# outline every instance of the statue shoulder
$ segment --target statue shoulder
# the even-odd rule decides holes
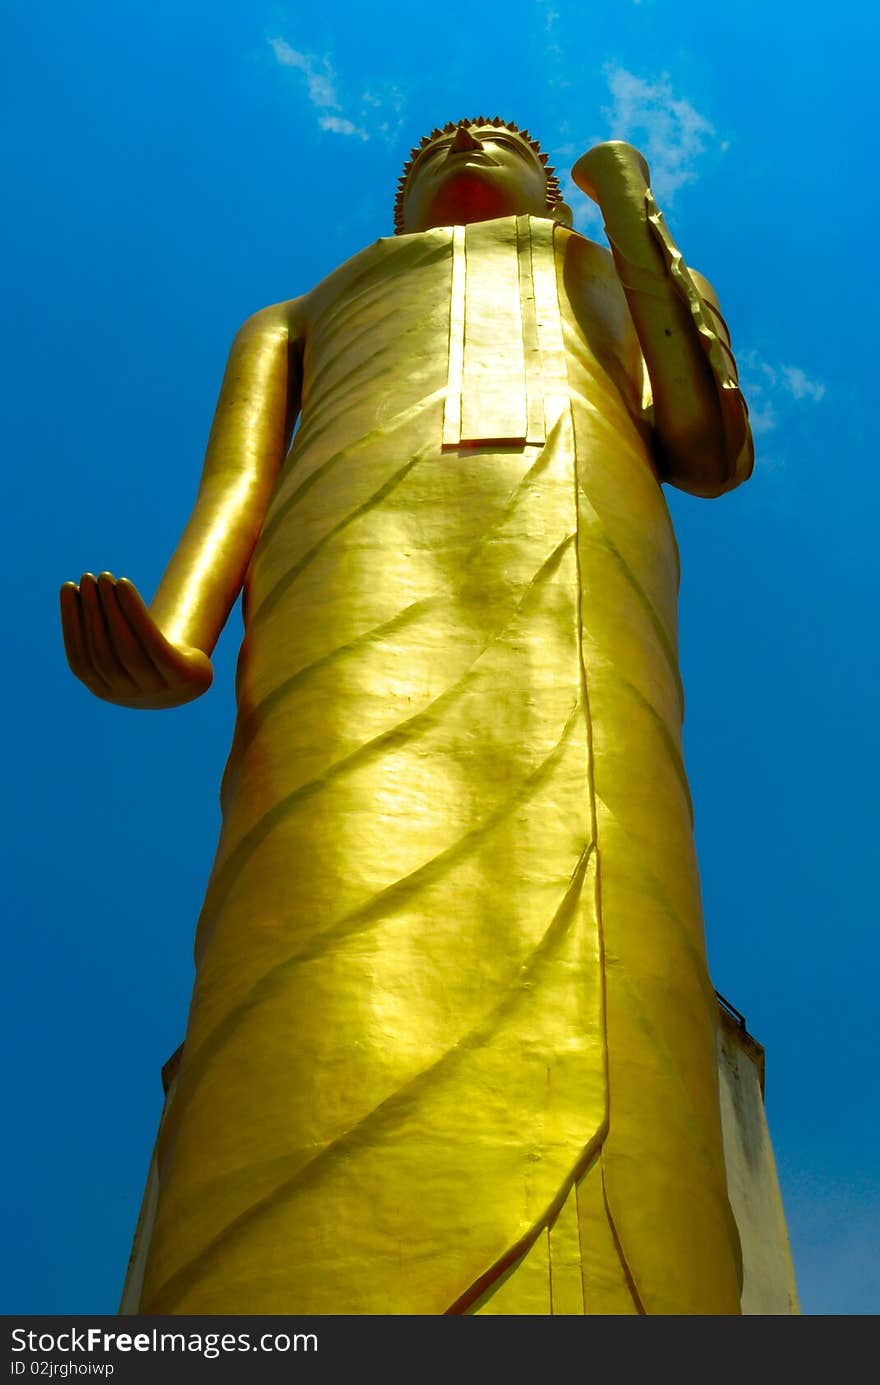
[[[567,229],[557,233],[558,276],[565,287],[561,296],[592,351],[618,385],[634,416],[641,420],[645,401],[645,368],[641,349],[626,297],[610,250],[578,233]]]
[[[565,260],[566,270],[588,282],[601,282],[618,289],[620,285],[613,257],[609,249],[579,232],[565,227],[560,227],[557,231],[557,240]]]
[[[378,238],[338,265],[305,296],[303,311],[310,323],[318,324],[339,305],[353,297],[390,290],[392,283],[412,270],[434,263],[450,245],[452,228],[436,228],[430,231],[407,235],[395,235]]]
[[[307,319],[307,305],[308,295],[301,296],[271,304],[255,312],[243,322],[236,335],[236,341],[256,338],[267,339],[279,334],[294,338],[302,335]]]
[[[585,314],[594,322],[602,322],[615,337],[627,337],[634,331],[625,294],[610,250],[581,234],[562,227],[557,233],[557,254],[561,259],[566,295],[577,317]]]

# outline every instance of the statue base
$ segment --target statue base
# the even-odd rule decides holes
[[[749,1034],[743,1017],[719,996],[720,1023],[718,1038],[718,1059],[723,1141],[730,1203],[737,1223],[742,1247],[744,1277],[741,1302],[744,1315],[792,1315],[800,1312],[782,1202],[764,1106],[765,1053],[763,1047]]]
[[[741,1302],[743,1315],[787,1315],[800,1313],[780,1190],[764,1107],[765,1052],[762,1046],[749,1034],[743,1016],[719,996],[718,1066],[724,1152],[730,1202],[741,1237],[744,1277]],[[136,1227],[119,1312],[123,1315],[138,1315],[146,1260],[158,1201],[158,1168],[154,1154]],[[176,1051],[161,1070],[166,1108],[173,1093],[182,1048]]]

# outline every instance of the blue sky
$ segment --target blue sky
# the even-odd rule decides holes
[[[138,714],[97,702],[66,671],[56,609],[60,581],[107,568],[151,595],[191,506],[227,348],[240,322],[260,306],[299,294],[390,226],[398,168],[422,133],[452,117],[500,113],[535,133],[562,175],[597,138],[629,138],[650,160],[657,194],[686,259],[714,282],[732,332],[758,439],[757,471],[747,486],[715,503],[669,493],[682,554],[681,658],[687,696],[686,753],[694,797],[712,978],[767,1049],[767,1105],[805,1312],[880,1312],[876,979],[878,952],[876,896],[878,477],[875,455],[876,188],[873,91],[877,9],[848,0],[831,7],[733,0],[713,11],[694,0],[554,0],[425,11],[400,28],[391,4],[125,3],[46,4],[15,8],[7,41],[7,326],[4,354],[10,672],[3,681],[10,794],[6,805],[8,1121],[3,1154],[10,1245],[0,1306],[5,1312],[114,1312],[161,1104],[159,1069],[182,1038],[192,976],[192,935],[217,838],[217,791],[234,721],[232,675],[241,626],[236,610],[217,651],[213,690],[177,712]],[[575,190],[576,226],[601,240],[599,220]]]

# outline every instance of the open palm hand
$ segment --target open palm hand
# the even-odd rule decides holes
[[[67,658],[72,671],[96,697],[121,706],[146,709],[160,709],[181,705],[201,695],[211,684],[213,672],[209,657],[200,649],[172,644],[162,634],[133,583],[104,571],[98,577],[86,572],[78,584],[69,581],[62,586],[60,594],[62,624]]]

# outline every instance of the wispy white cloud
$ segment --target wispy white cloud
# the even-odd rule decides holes
[[[313,105],[319,108],[339,109],[334,73],[328,58],[319,59],[309,54],[296,50],[284,38],[276,37],[268,41],[279,64],[299,70],[306,80],[309,99]]]
[[[361,94],[361,121],[365,124],[369,124],[374,133],[387,141],[393,140],[398,134],[403,124],[406,105],[406,94],[400,86],[393,82],[381,82],[375,84]]]
[[[645,156],[651,168],[652,184],[660,199],[670,203],[679,188],[696,180],[700,159],[713,147],[722,151],[728,147],[728,143],[720,139],[712,123],[695,108],[691,102],[674,91],[668,75],[664,73],[652,80],[640,77],[620,66],[611,64],[604,69],[613,104],[602,111],[609,124],[611,138],[624,139],[636,145]]]
[[[821,401],[825,393],[825,385],[818,381],[809,379],[801,368],[793,366],[782,366],[780,372],[787,388],[796,400],[809,399],[817,403]]]
[[[341,135],[356,136],[364,140],[369,140],[369,134],[363,129],[345,117],[335,116],[322,116],[319,120],[319,127],[323,130]]]
[[[305,82],[308,99],[318,114],[318,128],[329,133],[366,140],[375,136],[390,139],[397,135],[405,102],[404,94],[397,85],[387,84],[365,91],[358,97],[345,96],[340,90],[340,85],[330,57],[326,55],[320,57],[294,48],[285,38],[278,36],[267,40],[276,60],[281,66],[298,70]]]
[[[535,0],[536,15],[542,20],[541,29],[533,37],[537,50],[533,55],[533,62],[540,66],[543,85],[552,89],[565,89],[571,85],[571,75],[570,66],[557,27],[560,17],[560,12],[550,0]]]
[[[751,400],[749,419],[752,430],[755,436],[764,436],[776,428],[778,421],[777,413],[771,400],[758,398],[756,403],[754,389],[749,392]]]
[[[774,431],[794,405],[819,404],[827,393],[825,383],[809,377],[801,367],[790,365],[771,366],[755,349],[737,352],[743,391],[749,404],[751,426],[756,436],[762,436]]]

